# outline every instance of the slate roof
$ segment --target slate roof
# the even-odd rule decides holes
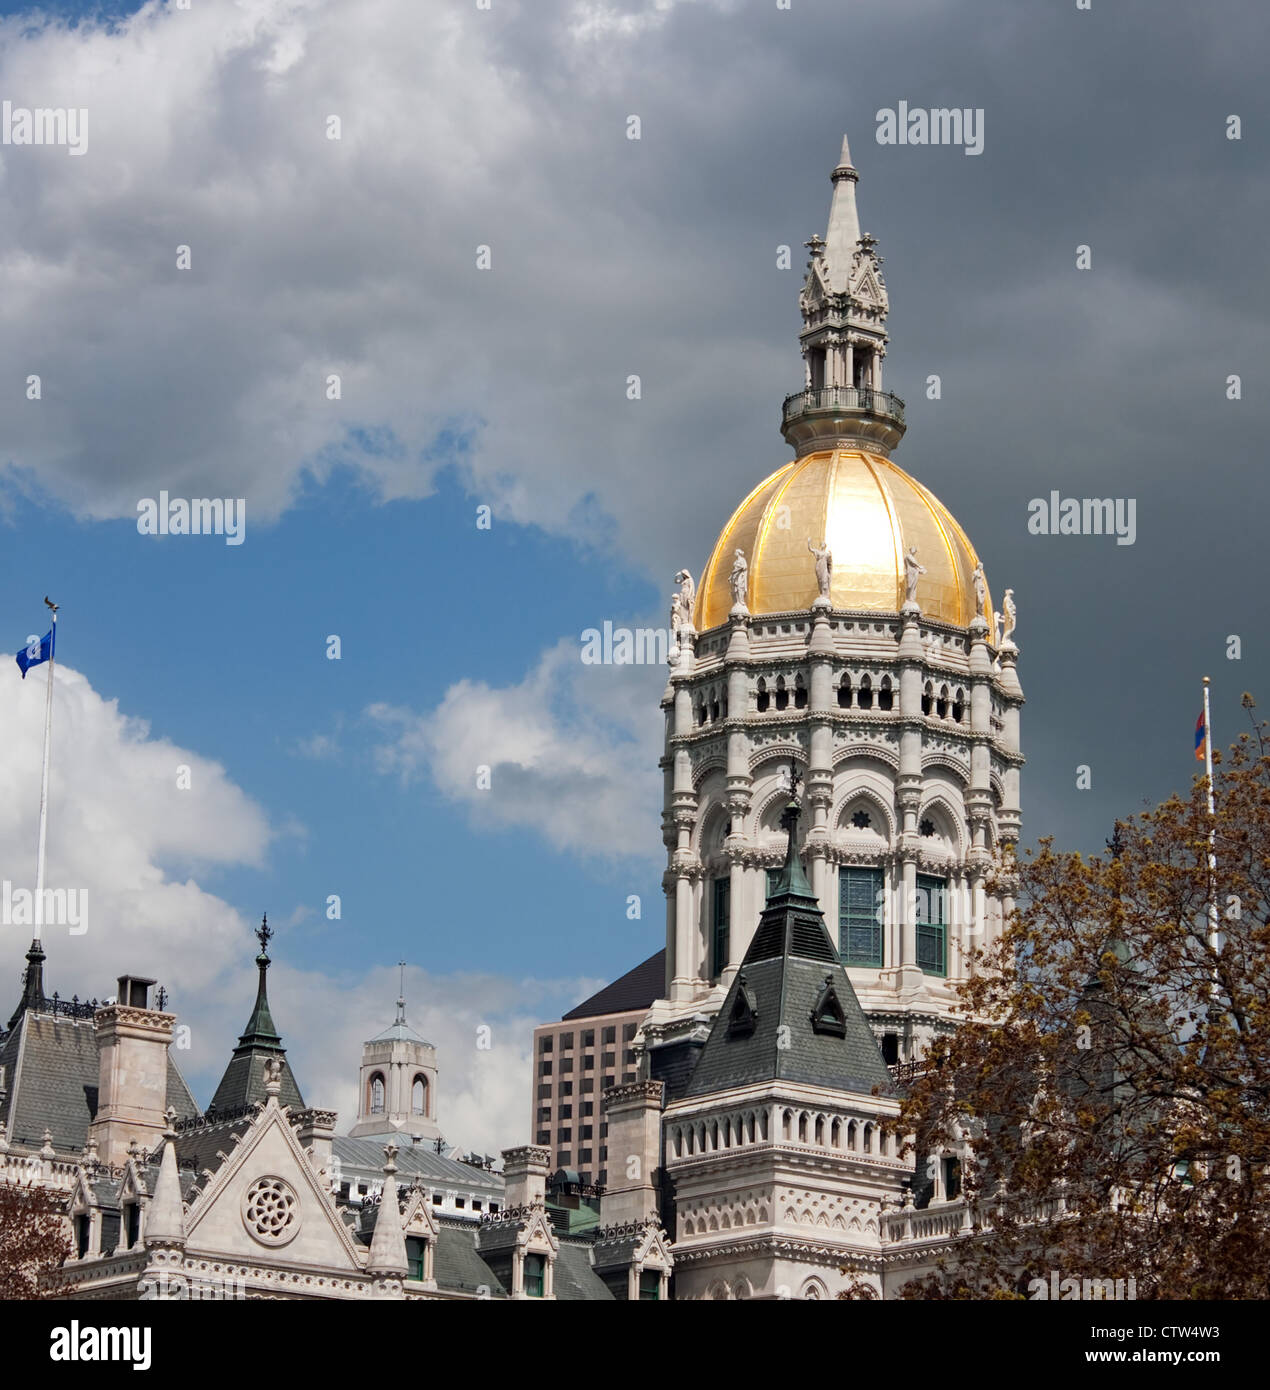
[[[554,1284],[556,1299],[566,1301],[615,1301],[614,1294],[595,1272],[592,1262],[592,1251],[589,1245],[561,1240],[555,1265]]]
[[[417,1145],[402,1143],[398,1135],[398,1152],[396,1158],[399,1185],[407,1185],[414,1177],[451,1187],[484,1191],[501,1196],[505,1187],[502,1175],[440,1155],[427,1143]],[[344,1170],[381,1175],[384,1163],[384,1140],[362,1137],[336,1136],[333,1142],[333,1152]]]
[[[505,1288],[479,1255],[475,1247],[475,1229],[469,1225],[463,1226],[439,1222],[433,1272],[439,1289],[455,1292],[474,1293],[482,1287],[488,1289],[491,1297],[503,1298],[507,1296]]]
[[[222,1111],[266,1101],[267,1097],[264,1081],[265,1064],[272,1058],[281,1061],[279,1104],[297,1110],[304,1108],[304,1103],[273,1020],[267,997],[267,970],[271,960],[263,947],[256,958],[259,975],[257,997],[250,1017],[212,1099],[211,1106]]]
[[[28,1010],[22,1014],[0,1047],[0,1066],[4,1066],[8,1092],[0,1108],[0,1122],[13,1143],[40,1146],[46,1129],[51,1132],[54,1149],[61,1154],[83,1151],[97,1109],[100,1069],[96,1034],[92,1020],[50,1015]],[[167,1102],[182,1117],[197,1113],[197,1107],[173,1059],[168,1056]]]
[[[562,1022],[649,1008],[665,991],[666,952],[664,947],[652,956],[562,1016]]]
[[[25,1011],[9,1035],[0,1064],[5,1065],[9,1091],[4,1116],[11,1142],[39,1147],[46,1129],[52,1133],[54,1149],[62,1153],[83,1149],[87,1139],[89,1125],[96,1112],[99,1065],[96,1037],[92,1021],[41,1015]]]
[[[784,868],[768,899],[749,949],[720,1009],[683,1095],[689,1099],[756,1083],[783,1080],[868,1096],[876,1085],[889,1095],[894,1084],[793,849],[797,809],[791,804],[783,819],[791,835]],[[837,1028],[814,1028],[812,1015],[825,998],[827,984],[842,1015]]]

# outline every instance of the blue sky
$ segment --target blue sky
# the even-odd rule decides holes
[[[364,713],[372,702],[423,708],[438,704],[458,673],[502,687],[518,680],[546,640],[579,634],[608,615],[639,611],[653,597],[647,580],[612,569],[574,544],[513,523],[476,526],[476,503],[447,471],[426,501],[377,504],[345,474],[315,488],[277,523],[249,528],[243,545],[227,546],[220,538],[150,537],[140,544],[133,522],[76,523],[58,507],[19,502],[5,524],[0,576],[16,647],[47,617],[31,576],[60,602],[58,658],[86,673],[100,694],[150,722],[153,733],[223,762],[234,781],[264,806],[283,831],[265,866],[216,870],[201,880],[249,916],[268,909],[280,925],[306,907],[312,915],[285,931],[274,951],[300,951],[308,964],[334,968],[350,958],[407,959],[441,972],[494,963],[507,972],[539,969],[546,940],[558,965],[589,975],[621,972],[658,947],[663,928],[659,911],[634,924],[624,916],[628,892],[660,903],[657,826],[646,826],[647,862],[614,864],[554,853],[520,830],[474,832],[469,815],[427,783],[376,770],[377,729]],[[298,747],[317,734],[334,738],[338,752],[306,757]],[[342,919],[328,922],[324,903],[331,892],[342,898]],[[326,659],[329,634],[341,636],[341,660]]]
[[[842,130],[851,132],[863,226],[879,238],[892,308],[886,385],[908,400],[909,431],[896,459],[950,506],[982,555],[994,595],[1013,586],[1020,611],[1024,834],[1096,850],[1116,817],[1189,784],[1200,675],[1212,673],[1219,742],[1242,728],[1241,690],[1270,699],[1270,664],[1263,643],[1267,319],[1263,245],[1270,190],[1257,133],[1270,119],[1259,53],[1260,0],[1220,0],[1159,26],[1156,0],[1094,8],[958,2],[801,0],[789,11],[733,0],[496,0],[492,10],[405,0],[195,0],[189,12],[153,6],[116,28],[46,26],[1,0],[0,98],[89,110],[88,153],[0,146],[0,476],[0,607],[9,651],[43,625],[45,592],[63,605],[49,862],[92,888],[96,927],[50,956],[56,987],[103,994],[122,969],[159,974],[196,1030],[186,1068],[205,1097],[251,1004],[253,927],[264,909],[276,925],[275,1007],[307,1094],[347,1112],[360,1039],[383,1026],[404,956],[413,1013],[443,1050],[443,1091],[465,1143],[490,1150],[525,1138],[529,1031],[662,945],[659,670],[581,667],[578,634],[601,623],[662,624],[674,571],[700,568],[734,504],[788,456],[776,433],[781,398],[802,381],[796,338],[802,241],[824,227]],[[21,682],[0,673],[0,873],[31,872],[42,678]],[[985,108],[985,152],[885,147],[872,138],[875,111],[900,101]],[[247,542],[138,536],[135,505],[158,493],[247,498]],[[1137,499],[1137,542],[1029,535],[1028,503],[1051,492]],[[472,1052],[473,1024],[493,1020],[502,1043],[488,1066]],[[71,18],[136,9],[63,4],[44,12]],[[171,791],[177,761],[197,764],[191,796]],[[1093,274],[1075,275],[1075,247],[1093,244]],[[496,766],[490,793],[473,787],[482,761]],[[1226,139],[1228,113],[1240,112],[1247,138]],[[193,246],[193,271],[175,269],[177,246]],[[6,937],[12,979],[26,942]]]

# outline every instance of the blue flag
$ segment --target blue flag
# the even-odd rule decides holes
[[[23,679],[30,668],[50,660],[54,653],[54,630],[53,629],[37,642],[33,635],[26,646],[17,653],[16,660],[21,670]]]

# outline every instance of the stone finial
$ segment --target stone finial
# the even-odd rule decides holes
[[[98,1140],[95,1134],[90,1133],[86,1142],[84,1152],[84,1162],[86,1166],[95,1168],[101,1164],[98,1149]]]
[[[366,1269],[371,1275],[404,1277],[410,1272],[399,1205],[398,1191],[395,1177],[397,1146],[391,1142],[384,1147],[384,1183],[378,1208]]]
[[[52,1142],[52,1135],[50,1130],[46,1128],[43,1134],[43,1143],[39,1157],[50,1160],[56,1157]]]
[[[166,1113],[167,1128],[165,1133],[158,1177],[155,1183],[146,1215],[144,1236],[146,1247],[159,1246],[176,1247],[183,1246],[185,1241],[183,1200],[181,1195],[179,1171],[173,1143],[175,1112],[170,1106]]]

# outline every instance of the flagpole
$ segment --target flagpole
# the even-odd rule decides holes
[[[48,793],[51,737],[51,722],[53,703],[53,681],[55,658],[55,641],[57,614],[57,605],[49,604],[52,614],[44,731],[41,791],[40,801],[34,922],[34,938],[40,940],[43,917]]]
[[[1213,782],[1210,707],[1210,678],[1206,675],[1203,679],[1203,698],[1205,742],[1205,761],[1207,788],[1207,806],[1209,817],[1209,842],[1208,863],[1210,882],[1209,920],[1210,924],[1209,944],[1215,954],[1219,948],[1218,915],[1216,899],[1215,814],[1215,806]]]

